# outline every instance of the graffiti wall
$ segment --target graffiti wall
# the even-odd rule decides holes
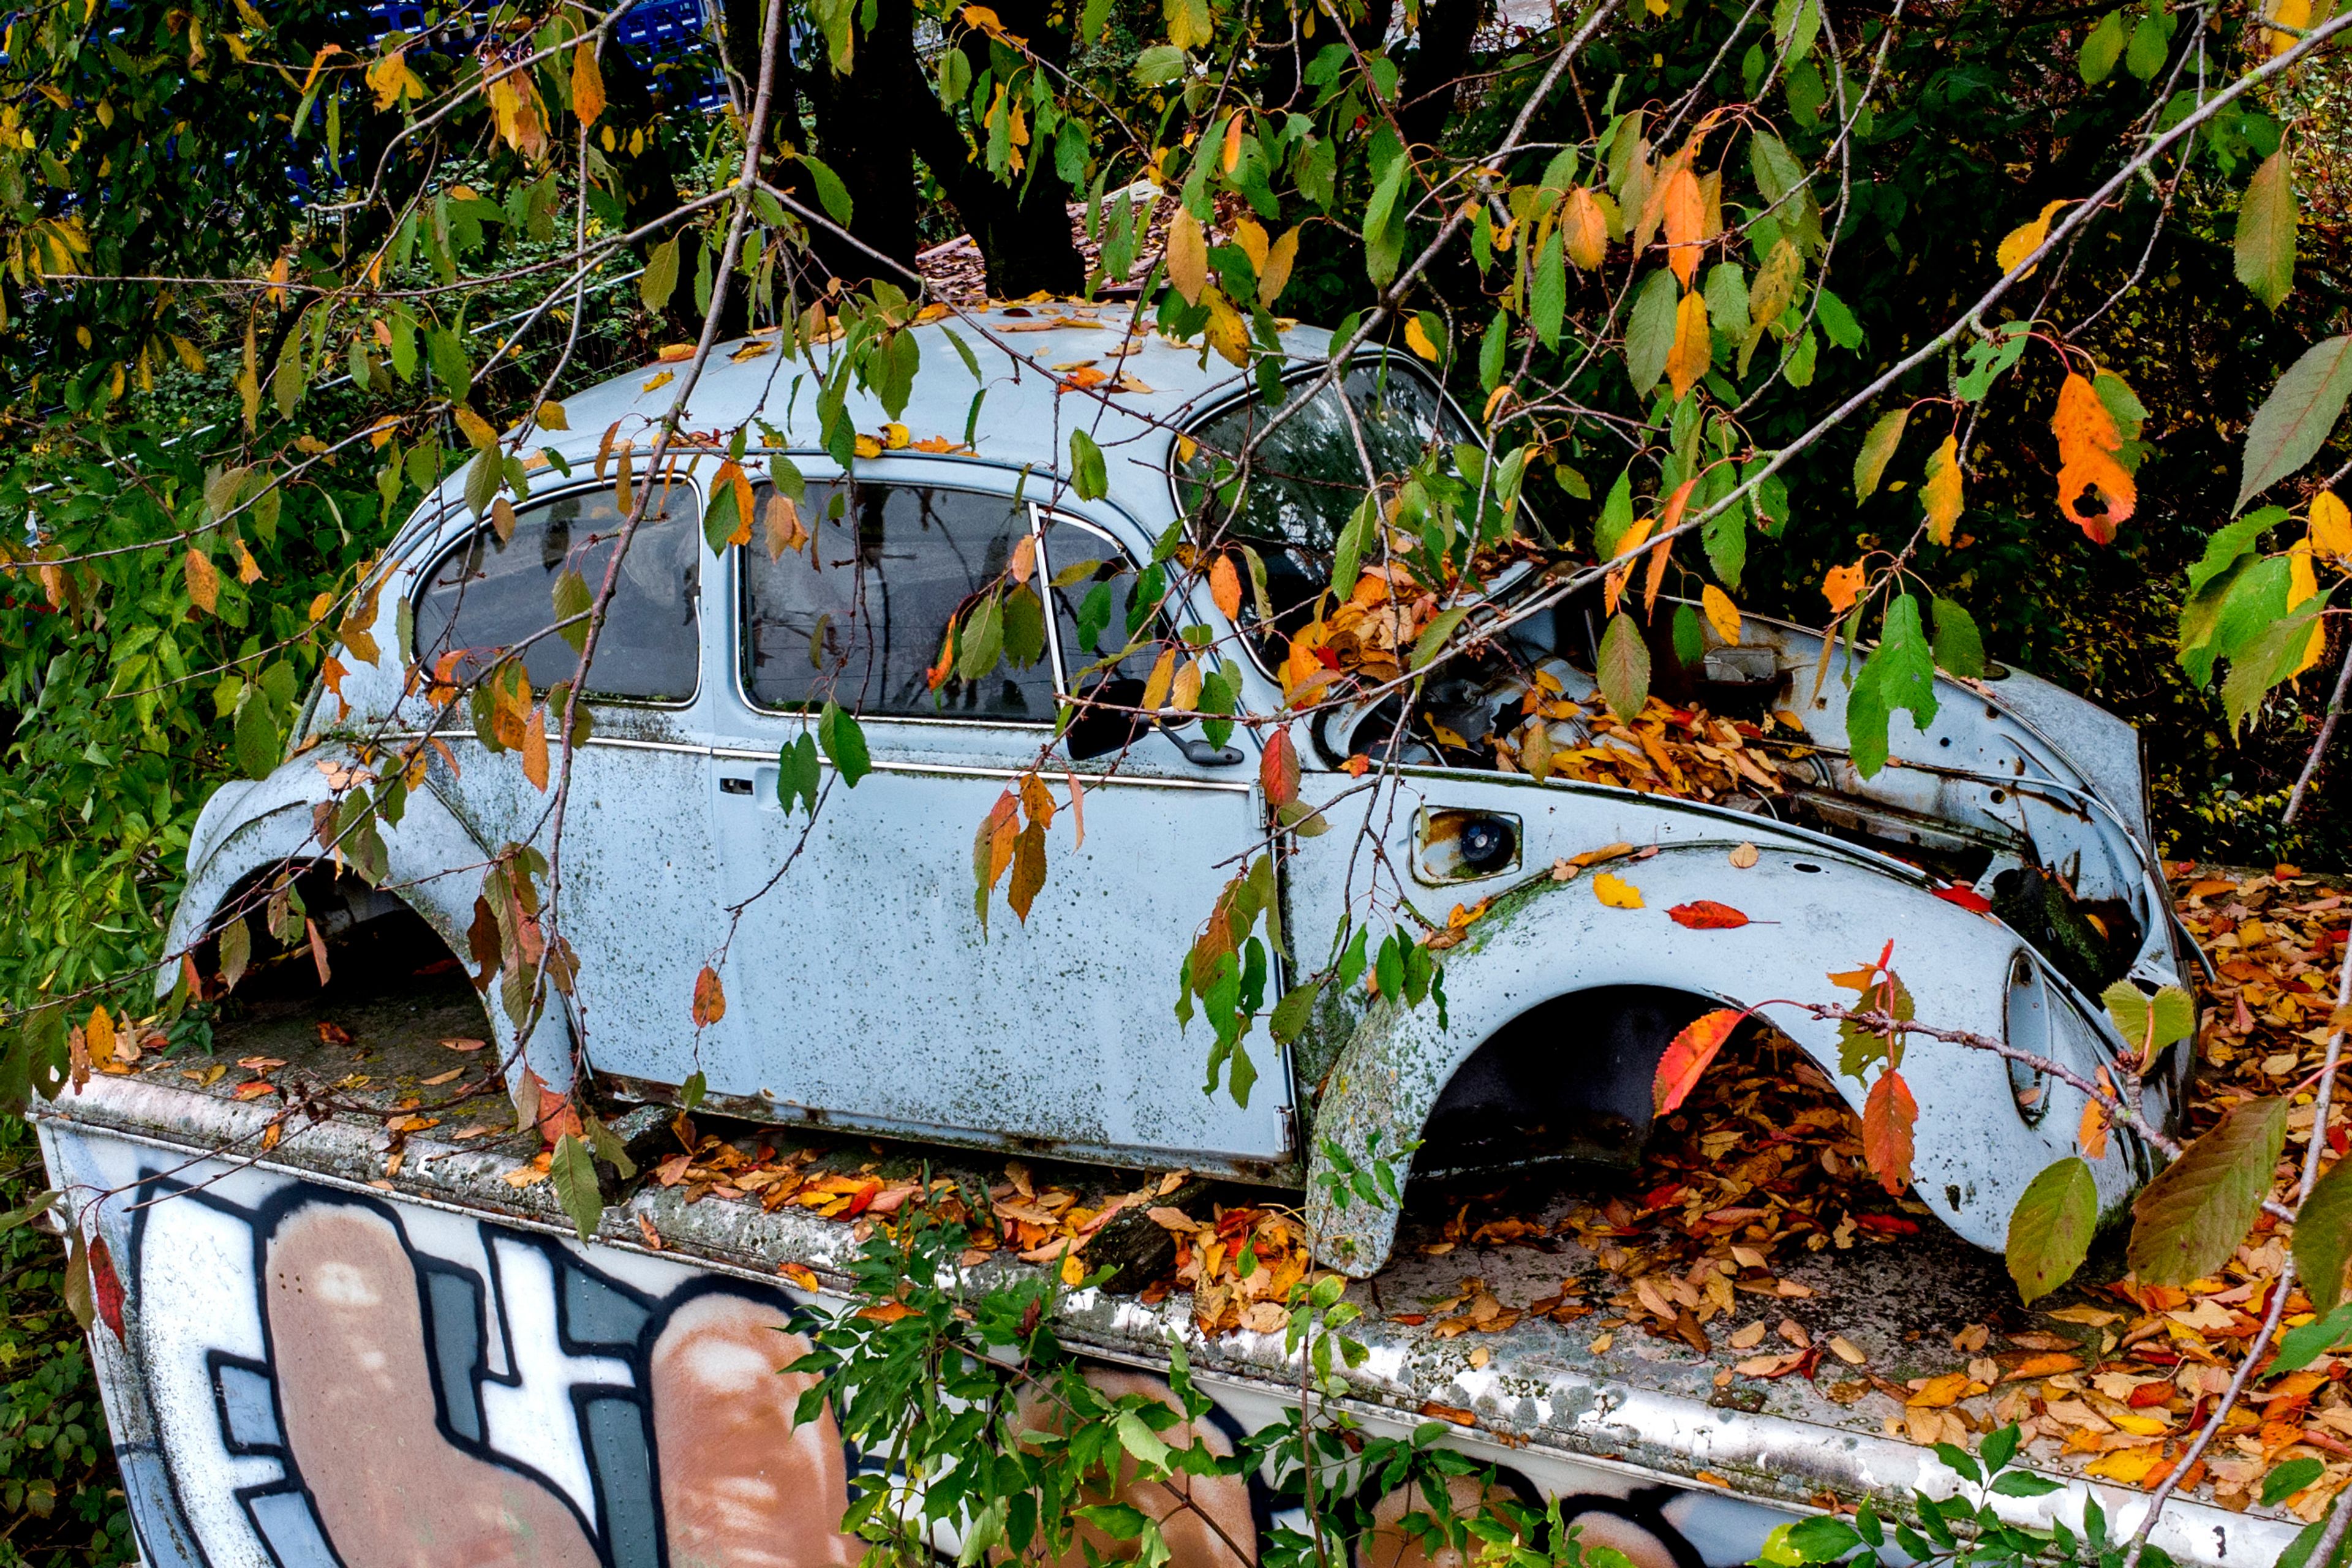
[[[92,1334],[126,1485],[151,1568],[849,1568],[863,1549],[837,1527],[858,1458],[826,1420],[793,1421],[806,1379],[777,1371],[807,1348],[812,1301],[789,1288],[740,1280],[673,1261],[506,1227],[463,1213],[210,1162],[49,1124],[57,1177],[121,1192],[100,1220],[121,1287],[121,1307]],[[1782,1513],[1717,1495],[1634,1488],[1596,1469],[1610,1489],[1574,1499],[1588,1538],[1618,1547],[1640,1568],[1713,1568],[1747,1560]],[[1254,1543],[1270,1521],[1265,1489],[1241,1477],[1187,1480],[1193,1510],[1155,1486],[1126,1496],[1170,1522],[1175,1568],[1254,1568]],[[1434,1568],[1410,1540],[1375,1535],[1359,1546],[1360,1568]],[[1116,1392],[1167,1393],[1151,1373],[1105,1366],[1094,1374]],[[1220,1406],[1199,1436],[1228,1453],[1243,1420]]]

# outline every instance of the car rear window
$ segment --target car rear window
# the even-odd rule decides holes
[[[566,568],[580,572],[593,593],[601,587],[625,521],[608,487],[573,490],[518,509],[513,533],[504,540],[487,523],[446,552],[426,576],[415,602],[415,631],[419,658],[430,667],[450,650],[465,650],[460,674],[478,675],[509,648],[528,642],[523,666],[535,689],[574,679],[580,661],[572,647],[554,632],[553,588]],[[698,604],[701,550],[697,498],[681,483],[658,495],[628,548],[583,690],[592,696],[653,701],[688,701],[698,689],[699,654]]]

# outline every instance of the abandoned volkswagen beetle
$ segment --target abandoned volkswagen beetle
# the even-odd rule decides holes
[[[1196,724],[1056,731],[1057,712],[1121,643],[1095,585],[1122,612],[1158,542],[1199,497],[1201,452],[1234,449],[1264,410],[1259,379],[1147,331],[1119,307],[1037,306],[981,314],[976,375],[935,323],[912,328],[921,360],[895,446],[855,461],[855,486],[824,450],[806,362],[748,344],[711,359],[684,423],[704,432],[762,421],[780,448],[746,459],[756,479],[786,456],[806,481],[801,548],[709,548],[700,518],[715,456],[674,480],[629,549],[585,689],[593,730],[574,757],[561,864],[562,927],[579,962],[573,992],[522,1041],[497,1005],[488,1025],[509,1055],[563,1089],[577,1048],[608,1094],[659,1102],[700,1073],[714,1110],[879,1135],[1195,1171],[1307,1190],[1326,1261],[1361,1276],[1385,1259],[1399,1215],[1386,1198],[1334,1207],[1319,1173],[1417,1138],[1413,1173],[1636,1152],[1651,1121],[1654,1068],[1671,1037],[1706,1009],[1836,995],[1823,977],[1893,949],[1920,1021],[2006,1041],[2089,1076],[2124,1053],[2095,995],[2116,980],[2176,984],[2183,954],[2150,854],[2136,734],[2104,710],[2018,670],[1938,683],[1932,725],[1894,724],[1894,763],[1865,781],[1844,757],[1845,667],[1810,632],[1750,617],[1735,646],[1706,631],[1704,658],[1663,658],[1653,686],[1666,700],[1798,726],[1806,745],[1764,785],[1699,799],[1502,768],[1483,747],[1528,685],[1449,676],[1406,724],[1391,706],[1299,725],[1303,801],[1330,824],[1280,865],[1285,928],[1318,942],[1364,906],[1356,841],[1368,832],[1426,918],[1486,904],[1441,960],[1449,1014],[1329,993],[1305,1033],[1267,1066],[1246,1103],[1200,1089],[1206,1041],[1173,1016],[1174,972],[1236,860],[1267,839],[1256,728],[1213,745]],[[378,567],[371,636],[341,651],[341,694],[313,692],[283,765],[213,795],[194,835],[171,950],[203,935],[229,900],[320,854],[312,812],[391,736],[418,737],[434,713],[412,672],[455,652],[524,644],[535,691],[575,675],[577,654],[546,630],[557,574],[603,580],[621,517],[599,446],[635,439],[642,454],[672,395],[641,371],[577,396],[504,537],[449,483],[407,523]],[[1253,593],[1236,627],[1202,587],[1136,616],[1213,627],[1235,648],[1243,712],[1279,711],[1282,636],[1320,587],[1366,456],[1391,475],[1471,427],[1411,361],[1367,353],[1265,440],[1234,526],[1265,563],[1270,625]],[[483,863],[508,844],[544,842],[550,797],[467,728],[445,728],[384,846],[376,889],[313,869],[309,908],[329,931],[413,912],[464,954]],[[1903,1067],[1917,1102],[1915,1194],[1964,1238],[1996,1247],[2024,1184],[2074,1147],[2084,1096],[2000,1055],[1915,1037]],[[976,919],[968,869],[976,824],[1039,761],[1082,784],[1083,844],[1054,832],[1049,887],[1023,922]],[[1033,540],[1045,656],[970,681],[931,674],[951,616]],[[1592,697],[1595,611],[1573,599],[1513,624],[1476,670],[1534,670],[1561,701]],[[859,712],[873,771],[808,815],[781,799],[779,757],[832,697]],[[1613,907],[1553,867],[1608,845],[1639,846],[1640,909]],[[1865,1085],[1841,1073],[1836,1025],[1785,1007],[1771,1016],[1858,1110]],[[2122,1133],[2091,1163],[2110,1214],[2149,1173],[2147,1150]],[[1107,495],[1082,500],[1062,479],[1075,426],[1107,454]],[[1402,799],[1358,787],[1346,760],[1370,751],[1400,765]],[[698,1028],[688,997],[709,962],[725,963],[725,1014]],[[1737,905],[1751,924],[1687,930],[1667,910],[1703,899]],[[1037,367],[1100,361],[1118,374],[1107,400]],[[1293,382],[1319,370],[1327,334],[1290,328]],[[2151,1111],[2170,1116],[2179,1067],[2150,1079]],[[856,428],[883,429],[882,405],[853,392]]]

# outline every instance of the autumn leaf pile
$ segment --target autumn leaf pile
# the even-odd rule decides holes
[[[1496,747],[1503,771],[1527,773],[1540,779],[1569,779],[1712,802],[1735,794],[1784,792],[1781,762],[1792,754],[1787,746],[1770,746],[1771,731],[1754,723],[1713,716],[1702,709],[1676,707],[1653,696],[1630,723],[1620,720],[1597,698],[1588,704],[1566,699],[1546,672],[1540,670],[1522,706],[1527,716],[1517,729],[1496,739]],[[1784,740],[1803,735],[1791,716],[1775,715],[1767,721]]]

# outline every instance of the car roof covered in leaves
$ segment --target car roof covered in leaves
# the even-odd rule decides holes
[[[909,442],[961,447],[970,422],[973,453],[992,462],[1066,469],[1069,431],[1087,428],[1108,455],[1113,492],[1133,493],[1137,464],[1151,473],[1153,494],[1174,432],[1246,382],[1228,363],[1202,349],[1171,342],[1144,324],[1136,331],[1129,306],[1045,302],[998,306],[915,326],[921,361],[900,419]],[[694,433],[727,432],[756,416],[784,434],[792,449],[814,451],[822,447],[816,378],[806,357],[784,358],[771,333],[716,346],[688,404],[684,428]],[[675,395],[673,380],[686,365],[655,362],[565,400],[569,433],[555,443],[567,458],[592,458],[608,428],[643,451]],[[856,430],[878,437],[888,416],[873,393],[852,385],[850,407]],[[1329,339],[1323,329],[1289,325],[1282,334],[1301,362],[1321,355]],[[976,381],[949,333],[967,347],[981,374]],[[976,421],[971,414],[974,394],[986,391]]]

